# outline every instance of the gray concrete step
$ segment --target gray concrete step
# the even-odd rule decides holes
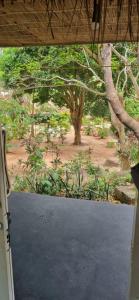
[[[66,199],[25,193],[12,193],[9,199],[9,203],[12,217],[11,234],[11,239],[13,255],[13,262],[16,300],[127,300],[129,278],[130,262],[130,251],[131,243],[133,215],[134,207],[125,205],[115,205],[104,203],[90,201]]]

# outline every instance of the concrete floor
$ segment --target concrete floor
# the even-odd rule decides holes
[[[115,205],[90,201],[76,200],[67,199],[23,193],[12,193],[9,199],[9,204],[12,217],[11,232],[11,238],[13,258],[15,289],[16,300],[127,300],[128,287],[130,264],[130,251],[132,232],[133,214],[134,210],[133,207],[125,205]]]

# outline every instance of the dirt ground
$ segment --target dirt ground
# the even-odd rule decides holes
[[[119,171],[120,169],[119,160],[116,154],[116,147],[112,148],[108,148],[107,143],[108,145],[108,142],[113,140],[112,137],[108,137],[104,139],[100,139],[99,137],[89,136],[82,135],[82,144],[81,146],[77,146],[73,145],[74,135],[74,133],[72,129],[71,132],[66,135],[66,138],[63,145],[57,140],[55,138],[54,142],[58,147],[60,151],[59,152],[61,161],[64,163],[74,158],[76,154],[80,153],[81,151],[86,153],[89,150],[92,162],[96,165],[112,171]],[[9,153],[7,153],[7,160],[9,171],[12,177],[16,175],[21,173],[21,169],[19,165],[19,160],[23,160],[24,162],[27,158],[27,155],[22,141],[13,141],[12,143],[10,142],[11,145]],[[49,150],[46,154],[45,159],[47,164],[51,166],[51,161],[55,158],[55,154],[54,151]]]

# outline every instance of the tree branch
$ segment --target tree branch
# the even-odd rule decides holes
[[[124,69],[125,79],[122,89],[122,93],[124,93],[124,89],[125,89],[127,82],[127,78],[128,80],[126,69]]]
[[[118,97],[117,92],[114,86],[112,75],[112,69],[111,67],[107,68],[106,66],[108,65],[111,66],[112,47],[113,46],[109,44],[105,44],[104,46],[103,44],[102,58],[103,62],[104,78],[106,84],[106,88],[107,98],[111,105],[113,110],[118,118],[124,125],[132,130],[139,141],[139,122],[134,119],[128,115],[129,114],[125,111],[123,106]]]
[[[89,57],[93,58],[95,62],[99,65],[101,65],[101,61],[96,53],[90,50],[87,46],[83,46],[83,50],[84,48],[85,50],[89,56]]]
[[[49,79],[47,79],[43,78],[45,79],[40,78],[42,79],[35,77],[31,77],[32,78],[30,79],[45,81],[43,82],[48,82],[52,81],[56,79],[62,80],[64,82],[69,84],[65,85],[66,86],[74,86],[82,88],[86,90],[87,90],[87,91],[100,96],[104,96],[107,94],[105,93],[94,90],[86,85],[86,84],[81,81],[80,81],[76,79],[70,79],[64,78],[60,76],[57,75],[53,77]],[[40,88],[41,87],[55,87],[55,88],[59,86],[63,87],[63,85],[57,84],[59,85],[54,85],[54,84],[49,86],[47,85],[42,86],[44,85],[37,86]],[[33,88],[33,86],[29,86],[29,88],[28,88],[28,84],[27,86],[27,89]],[[30,78],[30,77],[26,77],[25,79],[24,77],[24,81]],[[35,86],[34,86],[34,88],[38,88]]]
[[[116,86],[116,90],[118,90],[118,86],[120,77],[122,73],[122,71],[123,73],[125,68],[123,68],[119,73],[117,79]]]
[[[126,58],[122,55],[111,45],[113,53],[115,53],[115,54],[125,65],[127,74],[129,75],[130,79],[132,82],[136,92],[137,96],[138,100],[139,98],[139,86],[137,82],[137,80],[132,71],[131,64],[129,63],[127,58]]]
[[[83,50],[87,64],[88,68],[87,66],[86,68],[91,71],[94,76],[96,76],[96,77],[101,83],[105,84],[104,80],[102,80],[99,76],[91,67],[89,63],[88,57],[87,56],[86,51],[83,47]]]

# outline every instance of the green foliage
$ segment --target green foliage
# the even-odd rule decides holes
[[[132,182],[131,174],[129,173],[128,172],[123,175],[120,175],[114,172],[110,173],[108,171],[107,177],[108,175],[110,186],[110,192],[113,194],[114,191],[116,186],[125,185],[126,185]]]
[[[85,135],[90,136],[93,134],[93,120],[88,116],[84,116],[82,123],[83,124],[83,128]]]
[[[41,177],[39,176],[36,181],[35,192],[41,194],[58,195],[62,189],[63,184],[61,176],[61,174],[60,170],[50,169],[49,170],[48,168],[47,173],[43,174]]]
[[[27,182],[27,179],[18,175],[15,177],[14,186],[14,190],[18,192],[21,192],[28,191],[28,186],[29,186]],[[31,190],[32,192],[31,188],[29,188],[29,192]]]
[[[99,76],[102,77],[102,71],[95,61],[90,58],[89,56],[87,60],[81,44],[72,46],[30,47],[23,47],[18,49],[14,48],[10,49],[4,49],[0,60],[1,76],[1,80],[3,80],[6,87],[14,89],[16,95],[27,93],[33,93],[34,97],[34,102],[43,104],[51,100],[60,107],[65,106],[71,111],[74,109],[75,111],[79,110],[79,106],[83,108],[85,113],[88,113],[88,107],[91,115],[92,99],[92,94],[88,92],[89,91],[83,87],[87,86],[92,90],[97,88],[100,92],[105,90],[102,83],[94,73],[90,69],[94,69],[99,72]],[[85,92],[85,97],[84,97],[86,105],[78,104],[77,100],[83,91]],[[99,112],[103,106],[103,101],[100,102],[99,108],[95,106],[94,110]],[[72,101],[67,98],[72,94],[71,93],[71,89],[74,96]],[[93,102],[98,100],[97,96],[93,94]],[[61,139],[63,139],[63,133],[61,130]],[[95,46],[95,51],[98,49]],[[70,83],[71,79],[74,81]]]
[[[98,128],[98,136],[102,139],[106,138],[108,135],[108,129],[104,127],[102,128]]]
[[[90,136],[93,134],[93,126],[92,125],[88,125],[84,127],[84,131],[85,135]]]
[[[103,118],[105,117],[109,117],[109,110],[108,106],[107,99],[104,98],[106,97],[95,96],[89,93],[85,103],[85,107],[84,110],[85,114],[89,114],[93,117]]]
[[[65,164],[61,164],[61,161],[55,164],[55,159],[60,160],[56,150],[56,157],[53,162],[54,163],[53,167],[47,167],[47,166],[44,160],[44,155],[46,150],[43,148],[39,148],[37,143],[32,142],[32,144],[27,144],[27,148],[28,158],[26,162],[21,162],[23,167],[24,173],[23,177],[16,177],[14,188],[17,191],[23,190],[43,194],[62,196],[73,198],[87,199],[92,200],[100,200],[107,201],[112,199],[114,190],[116,185],[123,183],[125,184],[131,180],[128,176],[122,177],[118,176],[114,173],[107,172],[102,170],[98,167],[94,166],[90,159],[89,153],[84,154],[81,152],[72,160]]]
[[[47,150],[48,149],[40,147],[40,141],[32,140],[27,140],[26,143],[26,149],[28,156],[28,157],[27,161],[20,161],[20,163],[23,169],[23,177],[16,176],[15,180],[14,189],[17,191],[23,190],[38,193],[45,194],[54,195],[58,194],[59,190],[61,190],[62,183],[61,176],[60,178],[61,171],[60,169],[52,168],[48,168],[45,162],[44,157],[45,154]]]
[[[65,96],[65,92],[68,88],[65,81],[60,78],[64,78],[69,80],[74,79],[84,84],[93,90],[101,92],[105,92],[105,85],[103,81],[103,71],[101,63],[96,62],[100,60],[98,53],[100,54],[101,49],[101,45],[90,45],[86,46],[94,55],[98,59],[93,59],[87,54],[87,60],[84,50],[84,46],[80,45],[73,45],[71,46],[31,47],[11,48],[3,49],[0,61],[0,78],[4,83],[6,87],[14,89],[19,94],[23,94],[25,91],[29,93],[34,92],[34,100],[43,103],[48,102],[50,99],[54,102],[61,106],[67,103]],[[131,82],[128,77],[126,83],[125,73],[123,67],[123,63],[113,52],[112,59],[112,66],[114,82],[116,86],[118,75],[119,77],[118,92],[122,92],[127,98],[135,93]],[[109,115],[106,96],[103,97],[94,93],[88,92],[86,90],[86,97],[84,111],[87,114],[104,117]],[[134,75],[136,76],[139,70],[135,66],[137,59],[137,43],[118,43],[114,46],[121,55],[127,55],[129,61],[133,67]],[[123,85],[125,85],[125,89],[123,90]],[[78,90],[78,83],[76,87]]]
[[[130,115],[135,118],[139,120],[139,101],[135,100],[137,101],[134,101],[133,98],[132,99],[128,98],[129,99],[126,99],[125,103],[126,109],[129,114]]]
[[[139,162],[139,145],[137,144],[132,144],[129,150],[130,152],[130,158],[131,162],[135,164]]]
[[[105,120],[101,117],[97,117],[93,118],[93,121],[94,125],[103,125],[104,121]]]
[[[28,131],[31,121],[31,120],[25,107],[21,106],[18,101],[14,99],[8,100],[6,100],[0,99],[0,123],[6,128],[7,132],[7,137],[8,141],[14,139],[23,139]]]
[[[126,142],[126,146],[124,150],[125,151],[118,151],[119,158],[120,156],[122,160],[122,156],[128,161],[129,161],[131,165],[134,164],[135,164],[139,163],[139,144],[137,138],[136,140],[133,133],[129,131],[128,134],[128,138]]]
[[[60,140],[63,145],[65,138],[65,136],[70,128],[70,121],[69,114],[66,112],[60,112],[56,111],[58,112],[40,113],[39,113],[33,116],[33,117],[35,124],[43,124],[43,126],[41,130],[42,135],[45,137],[46,134],[47,138],[47,142],[51,142],[52,137],[56,136],[59,137]]]
[[[24,89],[23,90],[23,86],[21,83],[23,77],[26,78],[32,74],[33,76],[34,71],[38,69],[39,71],[40,66],[37,55],[38,49],[37,51],[37,47],[27,47],[25,51],[24,48],[5,48],[3,51],[3,55],[2,55],[0,60],[1,78],[4,82],[6,87],[16,90],[18,89],[18,94],[22,94]],[[31,83],[29,82],[27,78],[25,82]]]
[[[41,171],[41,170],[45,165],[43,158],[43,156],[46,150],[46,148],[42,148],[38,146],[39,144],[39,140],[35,139],[33,141],[33,139],[31,140],[27,140],[26,142],[26,146],[25,148],[28,155],[28,157],[27,161],[23,163],[26,170],[30,170],[34,172]]]

